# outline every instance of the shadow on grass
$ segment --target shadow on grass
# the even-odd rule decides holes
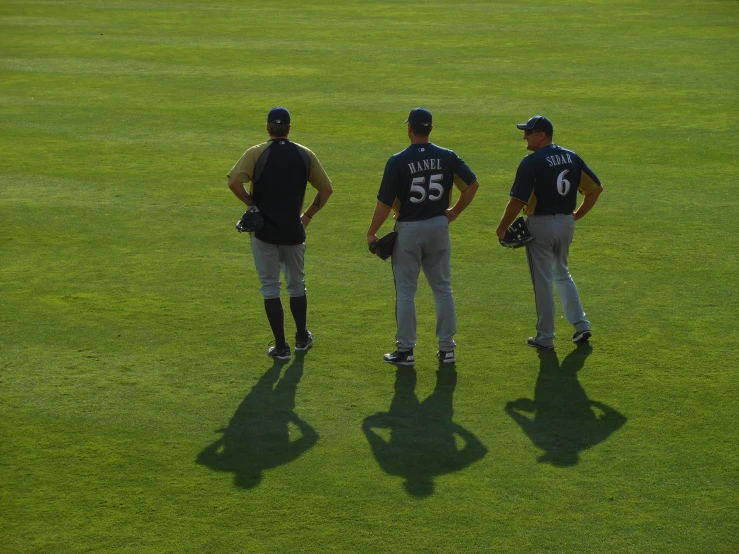
[[[405,478],[404,487],[409,494],[418,498],[428,497],[434,493],[434,476],[459,471],[485,456],[487,450],[475,436],[453,421],[453,394],[456,386],[457,374],[453,365],[440,365],[435,390],[427,399],[420,403],[415,393],[416,371],[409,367],[399,367],[396,374],[395,393],[388,412],[381,412],[365,418],[362,427],[380,467],[388,474]],[[457,445],[457,437],[463,445],[460,450]]]
[[[588,344],[581,344],[560,363],[555,351],[539,349],[540,369],[535,388],[533,400],[523,398],[507,403],[505,410],[520,426],[535,445],[546,452],[537,461],[550,463],[555,466],[564,467],[578,464],[580,452],[605,440],[626,422],[626,417],[603,403],[588,398],[577,377],[577,373],[583,366],[593,348]]]
[[[197,455],[196,462],[214,470],[234,473],[234,485],[247,490],[260,484],[264,471],[293,461],[317,443],[318,435],[312,427],[295,414],[295,399],[297,387],[303,373],[304,353],[297,353],[293,362],[285,371],[284,375],[280,380],[280,375],[285,363],[276,360],[272,367],[262,376],[237,409],[226,428],[219,430],[224,435]],[[290,426],[299,431],[300,437],[294,440],[290,438]]]

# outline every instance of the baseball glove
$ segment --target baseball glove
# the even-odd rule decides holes
[[[369,251],[384,260],[392,256],[394,247],[398,234],[397,232],[393,231],[374,242],[369,245]]]
[[[500,244],[505,247],[514,249],[522,247],[534,240],[534,238],[529,232],[526,221],[523,217],[519,217],[507,228],[503,239],[499,239]]]
[[[240,233],[247,232],[255,232],[261,230],[264,225],[264,219],[259,209],[255,206],[251,206],[236,224],[236,228]]]

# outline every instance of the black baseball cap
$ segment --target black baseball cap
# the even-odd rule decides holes
[[[530,130],[539,131],[543,132],[548,135],[553,135],[553,126],[550,120],[544,116],[537,115],[529,119],[526,123],[522,124],[517,124],[517,128],[521,130]]]
[[[426,128],[432,125],[432,115],[430,111],[424,108],[419,108],[412,109],[405,123],[409,123],[413,128]]]
[[[268,115],[267,123],[290,124],[290,115],[287,109],[281,106],[278,106],[271,109]]]

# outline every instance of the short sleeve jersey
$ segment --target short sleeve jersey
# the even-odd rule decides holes
[[[510,195],[527,204],[524,212],[528,215],[572,214],[576,207],[578,189],[582,195],[588,195],[597,188],[602,188],[600,181],[595,174],[575,152],[562,148],[554,143],[541,148],[525,157],[520,163]]]
[[[452,187],[456,186],[462,192],[476,181],[476,176],[460,157],[453,151],[429,143],[411,144],[404,150],[390,157],[386,165],[381,185],[377,198],[379,202],[392,207],[396,212],[398,221],[413,221],[424,220],[443,215],[450,206]]]
[[[308,148],[284,138],[277,138],[248,149],[228,174],[229,178],[244,183],[251,182],[250,193],[254,199],[254,203],[263,214],[265,221],[263,229],[255,233],[256,238],[271,244],[293,245],[300,244],[305,241],[305,233],[300,217],[308,181],[318,191],[331,187],[331,182],[317,157]]]

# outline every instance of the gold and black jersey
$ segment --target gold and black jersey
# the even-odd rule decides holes
[[[331,186],[331,182],[315,154],[306,147],[283,138],[278,138],[250,148],[229,172],[228,178],[250,184],[249,191],[254,199],[254,203],[263,214],[265,222],[263,229],[255,233],[257,239],[273,244],[294,245],[305,241],[305,233],[300,218],[308,182],[319,191]]]

